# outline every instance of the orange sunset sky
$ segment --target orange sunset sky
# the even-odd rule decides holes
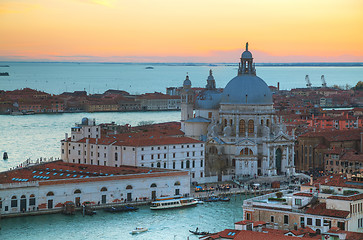
[[[247,40],[257,62],[363,62],[363,0],[203,0],[30,0],[0,0],[0,61],[75,61],[140,62],[237,62]]]

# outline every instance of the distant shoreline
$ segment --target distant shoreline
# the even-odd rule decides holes
[[[193,62],[187,63],[163,63],[147,62],[143,63],[135,62],[64,62],[30,61],[0,61],[0,64],[7,63],[5,64],[18,63],[27,63],[50,64],[78,64],[82,65],[93,64],[103,64],[136,65],[141,65],[164,66],[212,66],[210,67],[217,66],[239,66],[235,63],[191,63]],[[309,62],[305,62],[303,63],[256,63],[256,66],[281,67],[363,67],[363,62]],[[4,67],[10,67],[7,65],[1,65]]]

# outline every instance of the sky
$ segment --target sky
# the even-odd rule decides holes
[[[0,61],[66,61],[117,62],[238,62],[247,41],[256,62],[363,62],[363,0],[206,0],[50,0],[0,0]]]

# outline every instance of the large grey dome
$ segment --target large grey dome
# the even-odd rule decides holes
[[[224,104],[273,104],[272,98],[272,94],[269,88],[265,82],[260,78],[254,75],[250,74],[243,74],[232,79],[226,86],[222,94],[222,98],[221,103]]]
[[[196,107],[199,109],[218,109],[221,99],[221,92],[219,92],[215,90],[207,90],[202,92],[197,96],[196,103]]]

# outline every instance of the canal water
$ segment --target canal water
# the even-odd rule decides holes
[[[230,202],[213,202],[200,204],[195,207],[176,209],[153,211],[149,209],[149,206],[141,206],[137,212],[121,213],[107,213],[102,210],[98,210],[96,215],[83,217],[81,213],[77,212],[75,216],[68,216],[60,214],[56,214],[2,219],[0,223],[1,227],[0,234],[0,240],[43,240],[62,239],[66,240],[81,239],[145,239],[162,240],[185,239],[197,239],[199,238],[189,233],[189,230],[194,230],[198,227],[200,231],[216,232],[229,228],[234,228],[234,222],[242,220],[242,203],[246,195],[233,195]],[[136,227],[147,227],[149,231],[136,235],[131,235],[130,232]]]

